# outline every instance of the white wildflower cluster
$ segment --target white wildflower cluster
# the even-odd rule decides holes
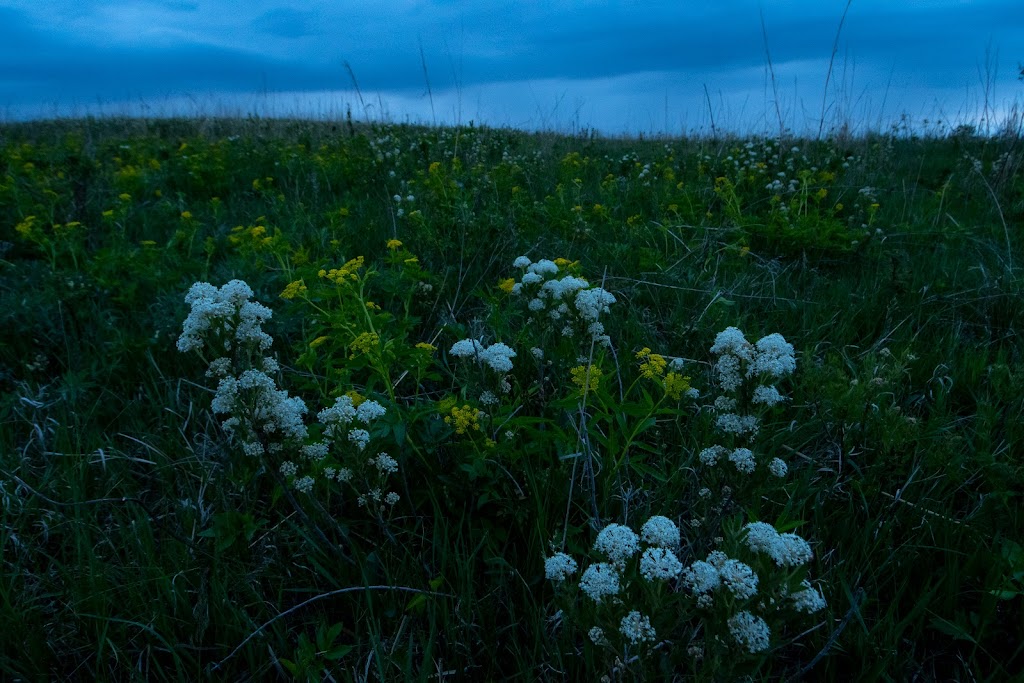
[[[753,522],[745,525],[747,546],[755,553],[768,555],[780,567],[797,567],[807,564],[813,557],[813,553],[807,541],[793,533],[778,533],[772,525],[762,522]]]
[[[500,342],[485,347],[481,342],[475,339],[464,339],[455,343],[449,351],[450,355],[462,358],[474,358],[480,363],[489,367],[496,372],[503,375],[513,370],[513,364],[511,359],[516,357],[517,353],[510,347]]]
[[[794,372],[796,364],[793,346],[777,333],[770,334],[751,344],[737,327],[728,327],[717,335],[710,351],[717,356],[715,367],[718,386],[726,393],[736,392],[747,379],[760,379],[778,380]],[[786,399],[774,385],[762,385],[755,388],[753,400],[757,404],[774,405]]]
[[[714,425],[719,432],[735,439],[753,440],[760,430],[760,422],[757,416],[739,412],[742,394],[738,393],[748,379],[757,382],[748,396],[751,405],[769,407],[777,405],[787,400],[774,384],[764,384],[765,380],[775,381],[792,373],[796,366],[793,346],[777,333],[770,334],[751,344],[737,327],[728,327],[717,335],[710,351],[717,356],[715,371],[717,385],[723,393],[716,397],[712,407],[716,415]],[[752,451],[746,448],[738,448],[730,451],[719,444],[702,450],[699,455],[700,463],[707,467],[713,467],[725,457],[743,474],[753,474],[758,464]],[[768,466],[769,472],[779,478],[785,477],[788,471],[787,463],[775,457]]]
[[[680,542],[680,530],[668,517],[653,515],[643,524],[639,535],[628,526],[620,524],[609,524],[597,535],[592,550],[608,560],[592,562],[582,573],[577,587],[598,605],[610,601],[619,605],[622,601],[617,597],[629,583],[627,579],[627,566],[639,554],[636,570],[647,582],[666,581],[678,578],[683,573],[683,565],[675,554]],[[621,620],[619,631],[626,641],[635,645],[653,641],[656,636],[648,617],[634,610]],[[558,552],[545,559],[545,577],[560,586],[576,573],[578,566],[575,560],[565,553]],[[605,631],[597,626],[589,631],[592,641],[597,645],[609,645]],[[648,546],[641,551],[641,544]]]
[[[226,416],[221,426],[241,447],[245,454],[252,456],[281,452],[287,447],[297,446],[308,435],[303,419],[308,408],[302,400],[279,388],[271,375],[279,371],[277,361],[264,355],[274,341],[261,327],[273,315],[269,309],[251,299],[254,291],[242,280],[232,280],[220,288],[204,282],[194,283],[184,299],[191,306],[176,347],[182,352],[200,351],[211,357],[205,376],[219,381],[211,406],[213,413]]]
[[[254,346],[261,352],[269,349],[273,339],[262,330],[262,324],[272,317],[272,311],[261,304],[249,300],[253,295],[252,289],[243,281],[235,279],[219,288],[205,282],[195,282],[185,296],[185,302],[190,305],[190,312],[183,324],[183,331],[177,342],[177,348],[182,352],[202,350],[208,343],[215,347],[210,350],[218,356],[225,351],[231,351],[237,345]]]
[[[329,452],[332,444],[344,442],[355,448],[354,453],[364,453],[373,438],[368,428],[377,420],[385,416],[387,411],[381,404],[374,400],[364,399],[357,404],[349,394],[336,397],[334,405],[323,409],[316,415],[323,428],[323,440],[305,448],[303,453],[312,459],[323,460]],[[394,506],[401,497],[395,492],[384,492],[390,475],[398,472],[399,465],[396,459],[386,453],[382,452],[361,461],[366,464],[356,466],[356,470],[363,474],[358,484],[352,467],[325,467],[323,473],[326,479],[348,484],[360,492],[356,500],[361,508],[377,504],[380,510]],[[316,458],[321,452],[325,456]]]
[[[591,340],[604,345],[611,344],[600,317],[610,311],[610,306],[616,302],[614,295],[600,287],[592,287],[586,279],[566,273],[556,262],[544,258],[534,263],[527,256],[520,256],[513,263],[513,267],[524,270],[519,282],[512,285],[511,294],[528,299],[527,306],[528,310],[548,320],[562,336],[573,337],[578,329],[584,329]]]

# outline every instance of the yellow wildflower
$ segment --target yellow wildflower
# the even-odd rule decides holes
[[[669,372],[664,379],[664,387],[667,395],[674,400],[679,400],[684,392],[688,391],[691,387],[690,382],[690,377],[681,375],[675,372]]]
[[[366,397],[362,395],[357,391],[351,388],[345,395],[349,397],[352,402],[353,407],[357,407],[366,400]]]
[[[566,258],[560,257],[553,260],[555,265],[562,269],[563,269],[570,265],[571,261]]]
[[[430,164],[428,171],[429,174],[433,175],[437,174],[440,170],[441,166],[440,162],[435,161]]]
[[[386,247],[390,250],[396,250],[402,247],[403,243],[399,240],[395,239],[391,239],[386,242]]]
[[[500,290],[510,295],[513,290],[516,281],[512,278],[508,278],[500,280],[498,285]]]
[[[588,392],[593,392],[597,390],[599,385],[600,380],[603,375],[601,368],[592,365],[588,366],[581,365],[571,369],[571,382],[579,387],[579,393],[581,396]]]
[[[305,293],[308,289],[303,280],[300,280],[289,283],[280,295],[280,297],[289,300],[293,299],[297,296]]]
[[[479,418],[479,412],[467,404],[461,407],[455,406],[452,407],[449,415],[446,415],[444,419],[446,423],[454,427],[457,434],[464,434],[469,430],[480,431]]]
[[[187,220],[185,221],[191,220],[193,216],[192,216],[191,212],[186,210],[186,211],[181,212],[180,216],[182,220]]]
[[[366,304],[367,309],[372,311],[373,310],[377,310],[377,311],[381,310],[381,307],[375,303],[371,301],[367,301]]]
[[[317,348],[330,338],[327,336],[319,336],[310,343],[309,346],[312,349]]]
[[[377,334],[370,332],[364,332],[357,336],[354,341],[350,344],[350,348],[353,352],[350,357],[353,358],[358,354],[369,354],[372,350],[376,349],[379,344],[379,338]]]
[[[131,195],[127,193],[121,193],[118,198],[122,201],[127,202],[131,200]]]
[[[359,278],[357,273],[364,265],[364,257],[360,256],[346,262],[340,269],[331,269],[328,271],[320,270],[319,277],[325,277],[338,285],[348,281],[355,281]]]
[[[429,343],[424,342],[420,342],[415,345],[415,348],[423,350],[432,353],[438,348]]]
[[[645,347],[636,353],[636,358],[641,361],[639,368],[642,377],[649,379],[659,378],[663,375],[667,366],[667,362],[663,356],[651,353],[651,348]]]

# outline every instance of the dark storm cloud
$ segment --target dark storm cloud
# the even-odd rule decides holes
[[[656,89],[688,97],[707,86],[721,98],[765,99],[766,41],[781,89],[794,98],[820,99],[845,1],[841,0],[730,0],[695,2],[551,0],[543,4],[509,0],[469,3],[434,0],[382,0],[375,2],[310,0],[280,1],[96,0],[0,0],[0,69],[0,107],[62,101],[90,102],[204,93],[313,92],[359,87],[369,97],[380,91],[401,95],[405,104],[426,95],[428,79],[433,94],[473,92],[478,99],[496,92],[517,102],[480,103],[481,111],[500,111],[507,105],[523,108],[523,89],[559,99],[612,98],[621,105],[620,90],[649,100]],[[1004,88],[1016,74],[1013,67],[1024,55],[1024,16],[1019,0],[918,0],[902,3],[854,0],[841,30],[830,87],[856,89],[865,100],[894,102],[898,97],[942,99],[977,86],[987,70],[999,70]]]

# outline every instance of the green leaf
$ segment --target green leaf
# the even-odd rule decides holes
[[[935,616],[931,619],[930,626],[934,629],[951,636],[959,640],[965,640],[973,644],[977,644],[975,638],[961,626],[954,622],[944,618]]]

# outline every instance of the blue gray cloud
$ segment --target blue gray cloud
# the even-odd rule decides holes
[[[352,88],[347,64],[365,94],[382,92],[404,101],[425,95],[428,77],[433,94],[473,94],[481,111],[502,111],[502,102],[483,103],[488,94],[535,88],[547,92],[557,82],[563,101],[611,97],[603,93],[611,83],[639,98],[677,99],[677,107],[694,109],[705,85],[723,101],[743,96],[764,108],[767,40],[778,83],[791,102],[819,100],[845,2],[807,0],[696,2],[608,2],[561,0],[543,4],[507,0],[473,3],[433,0],[390,0],[373,3],[319,0],[253,0],[249,2],[168,0],[0,0],[0,106],[16,113],[38,111],[43,104],[109,102],[215,93],[227,98],[246,93],[316,93]],[[833,86],[862,101],[888,101],[892,106],[940,102],[978,88],[986,70],[1009,92],[1024,40],[1024,15],[1017,0],[920,0],[913,3],[854,1],[840,35]]]

